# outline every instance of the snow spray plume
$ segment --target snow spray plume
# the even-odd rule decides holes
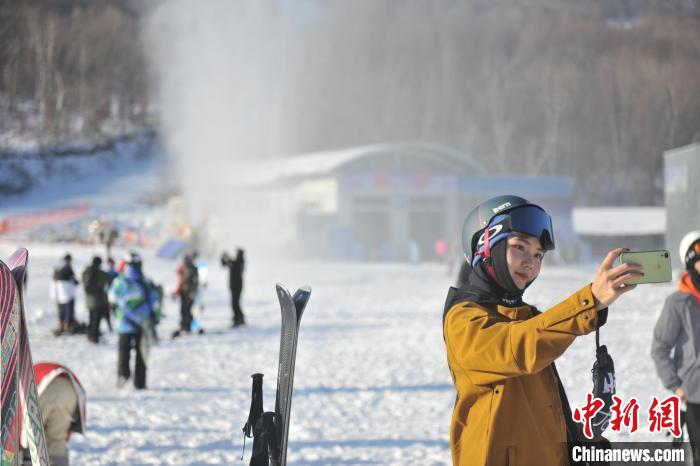
[[[206,220],[211,234],[221,248],[242,245],[248,250],[280,253],[282,231],[291,229],[270,219],[273,210],[262,204],[267,192],[255,192],[244,186],[244,165],[268,157],[289,154],[290,134],[294,133],[283,111],[291,89],[289,78],[294,67],[288,50],[293,29],[275,1],[268,0],[249,2],[175,0],[162,3],[148,13],[143,22],[144,47],[152,70],[153,94],[160,112],[161,135],[167,151],[174,159],[173,169],[178,173],[188,219],[194,226]],[[244,211],[250,211],[253,206],[255,215],[245,216]]]

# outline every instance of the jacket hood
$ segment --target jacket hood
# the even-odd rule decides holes
[[[522,300],[522,292],[513,294],[507,292],[501,288],[490,279],[484,269],[484,264],[480,262],[471,270],[466,278],[466,283],[459,283],[457,287],[450,287],[447,296],[443,312],[443,328],[444,326],[444,320],[449,310],[455,305],[462,302],[468,301],[483,305],[499,305],[507,307],[519,307],[525,304]]]

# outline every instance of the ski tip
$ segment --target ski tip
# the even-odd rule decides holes
[[[301,292],[307,294],[311,294],[312,289],[310,285],[305,285],[299,288],[298,288],[295,294]],[[279,291],[284,291],[288,293],[289,292],[287,287],[281,283],[276,283],[276,289]]]
[[[276,289],[279,295],[281,293],[287,294],[290,294],[286,286],[281,283],[276,283]]]
[[[310,298],[311,288],[308,286],[304,286],[298,289],[297,289],[292,298],[297,312],[297,320],[300,320],[302,314]]]
[[[296,290],[292,297],[295,302],[300,301],[298,300],[306,301],[310,298],[311,290],[312,289],[308,286],[304,286]]]
[[[311,292],[311,288],[308,286],[304,286],[298,289],[297,289],[293,295],[293,298],[295,301],[299,299],[308,300],[310,296]]]
[[[19,266],[25,266],[28,259],[28,250],[25,248],[17,248],[12,254],[9,258],[7,262],[8,268],[13,269]]]

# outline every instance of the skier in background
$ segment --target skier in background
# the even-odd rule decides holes
[[[192,253],[193,262],[198,272],[198,285],[197,290],[192,308],[192,318],[191,331],[203,334],[204,330],[201,325],[201,317],[205,309],[204,296],[204,292],[208,285],[208,265],[207,261],[199,258],[196,251]]]
[[[446,262],[448,259],[448,243],[444,238],[440,238],[435,242],[434,247],[435,258],[440,262]]]
[[[110,276],[110,280],[112,280],[118,276],[119,272],[117,271],[114,259],[112,257],[108,257],[107,260],[107,272]]]
[[[700,440],[700,371],[696,347],[696,342],[700,341],[700,327],[697,320],[700,315],[700,230],[688,232],[680,242],[679,254],[685,269],[680,281],[679,288],[667,298],[654,329],[651,352],[658,374],[664,386],[680,398],[686,405],[685,418],[695,466],[700,466],[700,449],[697,444]]]
[[[109,303],[115,310],[115,318],[117,331],[119,335],[118,356],[118,387],[123,387],[131,375],[130,366],[130,356],[132,348],[136,350],[134,382],[135,389],[145,389],[148,352],[152,325],[157,325],[160,317],[160,301],[157,288],[152,281],[144,276],[143,271],[142,259],[137,253],[131,252],[125,260],[125,267],[124,272],[114,279],[109,291]]]
[[[180,265],[177,270],[178,278],[178,282],[172,295],[173,299],[180,298],[180,328],[173,333],[173,338],[185,333],[190,333],[192,322],[192,310],[199,285],[197,268],[194,263],[192,254],[187,254]]]
[[[594,331],[607,319],[607,308],[621,295],[636,288],[624,283],[642,275],[640,266],[627,263],[613,268],[613,261],[625,250],[617,249],[610,252],[601,265],[593,281],[560,303],[542,313],[522,301],[523,292],[538,277],[545,253],[555,248],[551,217],[542,209],[517,196],[498,196],[479,205],[468,215],[463,228],[462,242],[465,256],[473,266],[465,284],[459,288],[450,288],[444,308],[443,327],[448,363],[457,394],[449,435],[454,466],[482,464],[501,466],[512,464],[562,466],[569,464],[567,441],[581,441],[580,424],[573,423],[568,401],[553,363],[577,337]]]
[[[41,414],[50,462],[52,466],[69,466],[69,456],[67,445],[72,432],[84,434],[86,425],[86,394],[80,382],[74,373],[64,365],[52,362],[36,362],[33,367],[37,386],[39,409]],[[26,434],[23,430],[21,437],[23,452],[21,464],[25,466],[31,466],[31,460],[27,445]]]
[[[54,334],[57,336],[62,334],[73,333],[76,329],[76,323],[74,314],[75,308],[76,285],[79,283],[72,268],[72,257],[69,253],[63,257],[61,266],[54,271],[51,292],[52,299],[57,303],[58,309],[59,325]]]
[[[119,275],[119,273],[116,268],[115,261],[112,257],[107,257],[107,272],[110,276],[110,280],[109,284],[111,285],[112,281]],[[113,330],[111,319],[112,312],[109,306],[106,310],[106,314],[102,316],[106,321],[110,332],[114,331]]]
[[[245,318],[240,305],[240,301],[243,287],[243,273],[245,264],[244,253],[243,249],[238,248],[235,259],[231,259],[227,252],[224,252],[221,257],[221,264],[229,269],[229,286],[231,294],[231,300],[233,315],[232,327],[238,327],[245,324]]]
[[[97,343],[101,335],[100,328],[100,322],[105,317],[111,330],[111,324],[109,318],[109,305],[107,295],[107,291],[112,280],[109,274],[101,269],[102,259],[98,256],[94,256],[90,265],[86,267],[81,276],[86,298],[86,306],[89,312],[89,319],[87,339],[93,343]]]

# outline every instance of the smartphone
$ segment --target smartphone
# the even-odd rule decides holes
[[[672,279],[672,272],[670,255],[667,250],[654,250],[652,251],[647,251],[625,252],[620,255],[620,263],[633,263],[641,265],[643,269],[644,276],[640,278],[628,281],[627,284],[634,284],[655,283],[670,282]]]

